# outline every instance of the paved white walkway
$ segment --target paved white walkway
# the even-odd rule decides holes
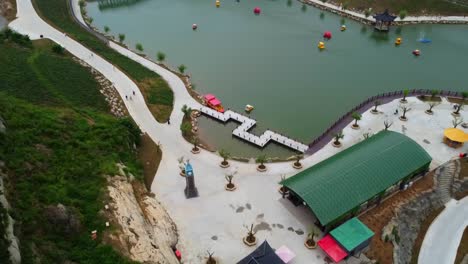
[[[402,20],[398,17],[394,20],[397,22],[403,21],[406,22],[419,22],[417,23],[431,22],[450,21],[456,23],[468,23],[468,16],[407,16]],[[340,12],[345,13],[358,18],[371,22],[375,22],[375,19],[371,16],[367,17],[362,13],[357,12],[349,10],[344,10],[337,6],[333,4],[325,2],[325,3],[319,0],[304,0],[306,2],[317,5]]]
[[[232,167],[239,171],[234,180],[239,189],[234,192],[224,191],[224,175],[228,170],[219,167],[220,157],[212,153],[205,151],[195,155],[190,152],[192,146],[183,139],[179,127],[183,114],[180,110],[184,104],[195,109],[201,107],[188,93],[182,81],[175,75],[154,63],[110,41],[110,47],[142,64],[162,76],[174,91],[174,110],[171,116],[172,125],[158,124],[149,111],[136,85],[123,73],[106,61],[83,46],[47,24],[37,15],[29,0],[17,0],[18,10],[18,19],[10,23],[10,27],[23,34],[27,34],[33,39],[37,39],[42,34],[63,46],[75,56],[85,61],[111,81],[123,98],[135,91],[137,95],[130,101],[125,101],[129,113],[142,130],[147,133],[156,142],[160,142],[163,153],[162,160],[151,189],[165,206],[177,225],[180,236],[179,247],[183,253],[185,263],[200,263],[207,249],[213,250],[223,263],[232,263],[253,250],[242,244],[241,240],[245,233],[244,225],[261,224],[257,236],[260,240],[267,239],[275,248],[285,244],[298,255],[293,263],[323,263],[323,253],[319,250],[307,250],[303,245],[305,234],[313,221],[309,211],[303,208],[295,208],[289,202],[282,200],[277,190],[281,175],[290,176],[298,172],[288,163],[267,164],[268,169],[267,173],[258,173],[253,164],[230,161]],[[461,151],[467,151],[467,146],[457,150],[446,147],[442,142],[443,129],[451,125],[451,105],[446,102],[434,109],[435,113],[432,117],[423,113],[426,108],[425,104],[414,98],[408,98],[413,109],[407,114],[409,122],[401,122],[392,114],[398,105],[397,100],[378,108],[383,112],[377,116],[368,112],[364,112],[360,130],[353,130],[348,126],[344,130],[343,148],[334,148],[329,144],[313,155],[302,161],[306,168],[362,140],[364,133],[376,133],[383,129],[383,121],[389,119],[394,120],[393,130],[404,133],[423,146],[434,157],[433,167],[446,161]],[[189,158],[194,168],[200,197],[186,201],[183,192],[186,180],[178,175],[178,158],[182,156]],[[463,112],[465,121],[468,116]]]
[[[465,229],[468,225],[468,197],[466,197],[460,201],[452,200],[446,204],[446,207],[434,221],[429,228],[424,238],[418,259],[418,263],[431,264],[453,264],[455,260],[458,247]]]

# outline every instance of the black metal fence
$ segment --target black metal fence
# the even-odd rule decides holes
[[[379,94],[375,96],[368,98],[343,115],[324,132],[319,136],[315,140],[309,144],[309,149],[305,152],[308,154],[312,154],[319,150],[333,138],[335,134],[340,131],[353,120],[352,113],[357,112],[362,114],[369,109],[374,106],[374,102],[378,100],[383,104],[391,101],[398,98],[402,98],[404,94],[404,90],[399,90],[401,91],[397,91]],[[431,96],[433,90],[417,89],[408,90],[408,96],[418,96],[427,95]],[[438,91],[437,96],[463,97],[461,92],[447,91]]]

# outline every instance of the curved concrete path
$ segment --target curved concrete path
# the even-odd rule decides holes
[[[179,129],[183,115],[180,109],[185,104],[194,108],[201,106],[188,93],[183,83],[176,75],[152,62],[112,42],[109,43],[110,47],[161,75],[174,91],[174,110],[171,116],[172,125],[157,123],[148,109],[138,88],[126,75],[111,64],[76,41],[44,22],[37,14],[29,0],[17,0],[18,18],[9,25],[12,29],[38,40],[40,33],[65,47],[70,53],[86,62],[112,82],[119,93],[124,98],[135,90],[134,100],[124,101],[129,113],[142,130],[147,133],[154,141],[160,143],[164,155],[151,189],[160,201],[164,204],[177,225],[180,238],[178,247],[182,250],[185,263],[201,263],[207,249],[216,252],[217,257],[226,263],[232,263],[253,250],[243,245],[241,240],[245,233],[244,225],[259,224],[257,236],[259,240],[268,239],[274,248],[285,244],[297,254],[294,263],[323,263],[323,253],[318,250],[308,251],[303,245],[305,234],[313,222],[310,212],[304,208],[297,208],[281,198],[277,191],[280,175],[290,176],[298,172],[288,163],[280,163],[268,164],[268,173],[257,173],[255,165],[230,161],[231,165],[238,173],[234,179],[238,189],[234,192],[228,192],[224,190],[225,181],[224,174],[231,169],[222,169],[218,165],[222,158],[205,150],[194,156],[190,151],[192,146],[184,140]],[[344,129],[343,148],[334,148],[329,144],[302,161],[305,168],[333,155],[347,147],[363,140],[363,133],[376,133],[383,129],[383,120],[394,120],[393,130],[407,134],[424,147],[434,158],[433,167],[448,160],[460,151],[466,151],[467,145],[463,149],[454,150],[447,147],[441,142],[443,128],[451,126],[451,105],[446,102],[435,108],[435,114],[430,116],[423,113],[427,106],[414,98],[408,98],[413,110],[407,114],[410,121],[402,122],[391,114],[398,105],[397,100],[379,107],[381,113],[376,116],[367,111],[360,122],[361,130],[355,130],[348,127]],[[189,158],[194,167],[197,186],[200,194],[198,198],[186,200],[183,193],[185,179],[179,176],[177,158],[182,156]]]
[[[458,247],[465,229],[468,225],[468,197],[466,197],[459,201],[451,200],[446,204],[446,208],[436,218],[429,228],[424,238],[418,259],[418,263],[431,264],[453,264],[456,257]]]

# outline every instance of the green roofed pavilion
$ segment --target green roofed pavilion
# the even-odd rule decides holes
[[[352,218],[346,222],[330,232],[332,236],[347,252],[351,252],[356,249],[361,247],[364,243],[365,246],[369,240],[374,234],[370,229],[357,218]]]
[[[432,159],[426,151],[414,141],[405,135],[391,131],[381,131],[373,136],[344,150],[337,154],[283,181],[282,184],[291,191],[293,195],[302,199],[313,212],[322,226],[331,226],[351,212],[356,212],[360,206],[369,200],[383,194],[388,189],[401,181],[405,182],[418,174],[427,170]]]

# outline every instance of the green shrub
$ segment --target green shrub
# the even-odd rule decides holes
[[[52,51],[58,54],[63,54],[65,49],[60,45],[58,44],[54,44],[52,47]]]

